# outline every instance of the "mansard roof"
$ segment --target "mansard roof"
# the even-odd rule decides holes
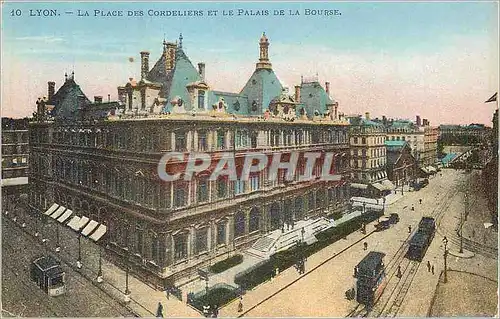
[[[84,105],[91,102],[83,92],[78,84],[74,80],[74,78],[68,78],[65,82],[54,95],[47,103],[49,105],[55,105],[51,115],[61,118],[69,118],[74,117],[78,109]]]
[[[261,114],[266,110],[267,110],[270,103],[273,99],[281,95],[283,87],[272,69],[256,69],[249,79],[240,93],[247,96],[250,107],[250,114],[253,115]]]
[[[168,102],[166,108],[167,112],[171,106],[170,101],[175,97],[181,98],[184,102],[184,106],[187,111],[193,109],[186,86],[191,83],[203,80],[197,70],[193,65],[182,49],[177,47],[174,67],[168,75],[160,92],[160,96],[166,98]]]
[[[335,103],[320,84],[318,81],[314,81],[312,82],[305,82],[301,83],[301,90],[300,97],[301,95],[300,101],[304,106],[308,117],[312,118],[315,112],[317,111],[321,114],[325,114],[328,110],[327,106]]]

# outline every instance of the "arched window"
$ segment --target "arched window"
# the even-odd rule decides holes
[[[244,235],[245,231],[245,213],[243,212],[239,212],[235,214],[234,219],[234,237],[236,238]]]
[[[249,226],[249,232],[251,232],[259,230],[260,212],[258,209],[259,208],[253,207],[250,213]]]

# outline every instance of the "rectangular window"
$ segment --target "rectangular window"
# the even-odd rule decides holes
[[[199,254],[208,250],[207,240],[208,230],[207,228],[203,228],[196,231],[196,235],[195,252],[197,254]]]
[[[217,180],[217,195],[219,198],[223,198],[227,196],[227,181],[224,179],[221,179]]]
[[[197,191],[198,198],[198,202],[201,203],[208,201],[208,182],[206,178],[200,178],[198,182],[198,193]]]
[[[224,221],[217,223],[217,245],[225,244],[226,242],[226,222]]]
[[[222,130],[218,130],[217,133],[217,149],[221,150],[226,148],[226,131]]]
[[[205,91],[198,91],[198,109],[204,109],[205,107],[204,108],[205,102]]]
[[[188,254],[187,246],[188,234],[181,234],[174,236],[174,260],[181,260],[187,258]]]
[[[208,149],[207,136],[207,131],[199,131],[198,134],[198,151],[202,152],[207,150]]]
[[[182,207],[187,205],[187,193],[188,195],[187,183],[181,182],[183,183],[177,183],[174,188],[174,207]]]
[[[235,195],[237,195],[243,193],[244,191],[245,182],[238,179],[239,180],[234,181],[234,191]]]
[[[186,149],[186,133],[184,132],[176,132],[175,135],[175,150],[178,152],[184,152]]]
[[[259,180],[259,175],[254,175],[250,177],[250,191],[255,191],[259,189],[260,179]]]

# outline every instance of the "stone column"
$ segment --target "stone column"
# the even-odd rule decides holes
[[[194,253],[194,249],[195,233],[194,225],[191,225],[189,229],[189,231],[187,243],[188,259],[191,259]]]

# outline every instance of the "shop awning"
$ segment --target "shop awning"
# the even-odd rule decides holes
[[[79,230],[78,225],[79,225],[80,217],[77,216],[73,216],[73,217],[67,225],[68,226],[74,230],[77,231]]]
[[[68,219],[72,214],[73,213],[72,210],[68,209],[58,218],[57,219],[58,222],[62,223]]]
[[[368,185],[364,184],[355,183],[352,183],[349,185],[353,188],[363,189],[367,189],[368,187]]]
[[[383,186],[384,186],[386,190],[391,190],[391,191],[395,189],[395,185],[389,180],[384,180],[381,182]]]
[[[46,215],[51,215],[59,206],[59,205],[55,203],[48,209],[46,209],[48,210],[43,213]]]
[[[380,191],[381,191],[385,190],[384,186],[382,184],[378,183],[374,183],[370,185],[374,186],[373,187]]]
[[[80,230],[89,222],[89,218],[85,216],[82,216],[78,222],[77,227],[78,230]]]
[[[430,172],[437,172],[437,171],[433,166],[429,166],[427,167],[429,171]]]
[[[50,215],[51,218],[56,219],[61,216],[66,209],[64,206],[60,206],[55,212]]]
[[[92,240],[97,241],[106,233],[107,229],[107,227],[106,226],[101,224],[94,232],[90,237]]]
[[[422,167],[420,168],[424,173],[429,174],[430,173],[427,167]]]
[[[98,222],[93,220],[92,219],[82,231],[82,235],[87,236],[98,226]]]

